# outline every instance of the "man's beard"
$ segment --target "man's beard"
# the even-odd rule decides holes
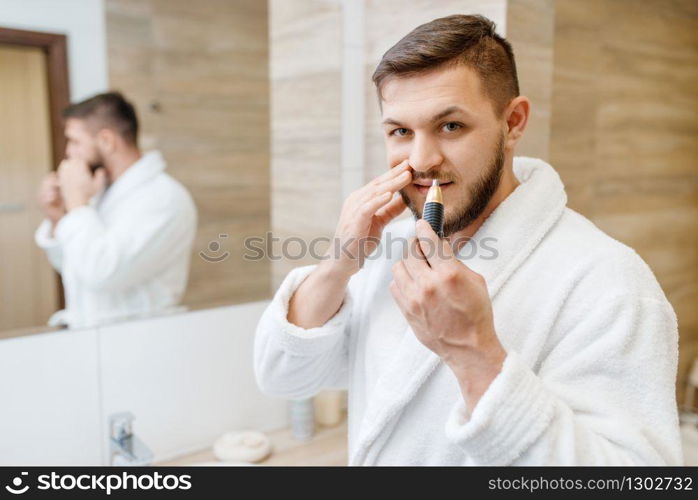
[[[446,237],[461,231],[474,222],[484,211],[497,189],[500,182],[505,160],[504,149],[504,135],[501,135],[495,150],[493,159],[489,161],[489,166],[485,172],[469,189],[469,204],[463,207],[456,207],[456,213],[451,217],[445,219],[443,232]],[[404,190],[400,190],[401,196],[415,218],[419,220],[422,216],[422,207],[416,207],[406,195]]]
[[[92,173],[94,174],[96,170],[100,168],[104,168],[104,164],[102,160],[100,158],[100,160],[87,163]]]
[[[104,158],[101,153],[97,150],[95,150],[94,154],[91,159],[87,161],[88,165],[90,169],[93,174],[100,168],[104,168],[105,163]]]

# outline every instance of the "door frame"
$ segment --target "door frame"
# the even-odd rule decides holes
[[[64,157],[65,141],[62,112],[70,104],[67,45],[67,37],[63,34],[32,31],[0,27],[0,44],[13,45],[29,47],[38,47],[45,53],[48,85],[49,110],[51,129],[52,169],[56,170]],[[56,273],[58,278],[57,282],[59,308],[65,308],[65,297],[60,274]]]

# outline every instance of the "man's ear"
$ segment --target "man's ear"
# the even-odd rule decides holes
[[[530,100],[524,96],[518,96],[512,100],[505,111],[507,127],[506,134],[506,142],[505,147],[512,150],[522,136],[526,127],[530,113]]]
[[[104,128],[99,130],[96,137],[97,141],[97,145],[102,155],[106,156],[112,154],[116,150],[118,138],[116,134],[112,129]]]

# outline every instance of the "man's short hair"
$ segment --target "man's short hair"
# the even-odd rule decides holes
[[[519,95],[519,86],[513,50],[509,42],[495,32],[496,25],[484,16],[476,15],[452,15],[431,21],[416,28],[387,51],[378,65],[372,77],[380,100],[382,85],[391,77],[410,76],[451,65],[461,64],[474,69],[480,78],[484,92],[491,100],[498,117],[502,113],[511,100]]]
[[[108,92],[99,94],[80,102],[68,106],[63,113],[63,118],[76,118],[93,121],[97,128],[110,128],[117,133],[129,144],[137,145],[139,124],[134,106],[119,92]]]

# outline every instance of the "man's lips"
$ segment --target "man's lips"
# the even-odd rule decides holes
[[[417,191],[421,194],[426,195],[431,185],[432,181],[430,180],[426,181],[420,180],[413,183],[413,185]],[[452,182],[439,183],[442,190],[448,189],[452,184]]]

